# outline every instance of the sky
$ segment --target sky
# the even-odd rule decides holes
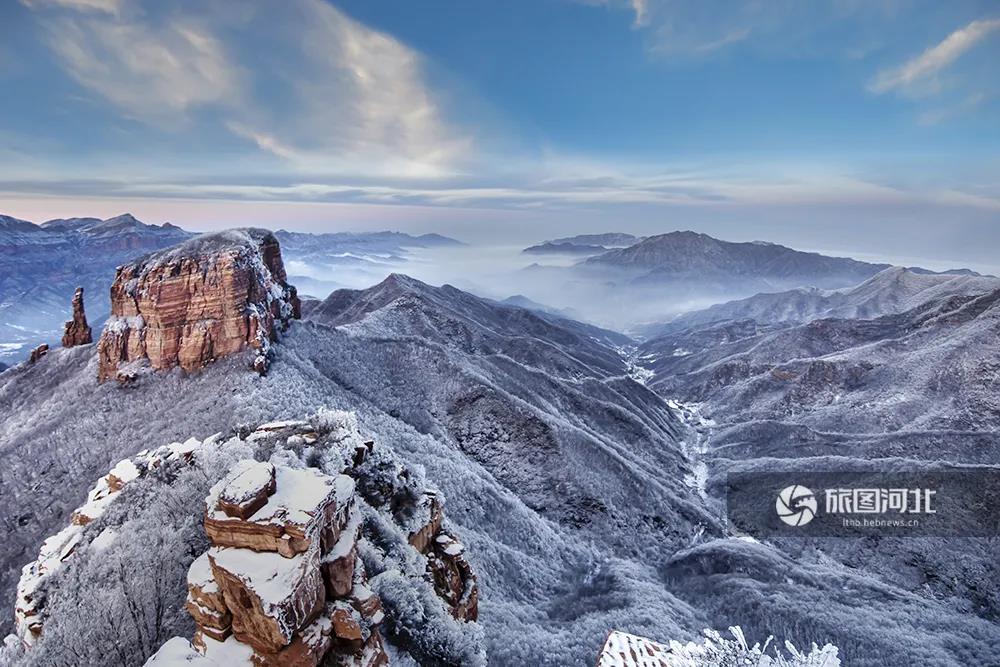
[[[626,231],[644,235],[690,228],[732,240],[767,240],[828,252],[997,267],[1000,243],[1000,6],[995,2],[910,2],[882,0],[676,2],[668,0],[267,1],[22,0],[0,3],[0,212],[37,221],[74,215],[107,217],[128,210],[150,223],[169,221],[197,230],[252,224],[310,231],[385,229],[445,233],[466,240],[540,240],[575,232]]]

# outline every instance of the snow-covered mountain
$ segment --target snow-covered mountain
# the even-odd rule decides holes
[[[586,327],[396,275],[369,289],[337,292],[323,301],[303,304],[303,321],[294,321],[273,347],[274,361],[265,377],[248,372],[250,350],[221,359],[190,375],[176,370],[138,375],[125,386],[97,382],[98,361],[93,345],[54,350],[35,364],[19,366],[0,375],[0,495],[9,536],[2,548],[3,588],[10,596],[20,566],[36,557],[39,540],[64,526],[92,482],[118,461],[142,449],[332,408],[356,411],[362,432],[388,447],[442,491],[455,535],[464,545],[481,587],[479,623],[490,665],[536,664],[541,650],[550,665],[591,663],[611,628],[680,642],[698,637],[702,628],[741,625],[754,638],[778,632],[799,645],[830,642],[843,647],[850,665],[919,664],[925,655],[942,656],[942,664],[992,659],[997,626],[940,595],[883,572],[875,563],[853,568],[817,554],[803,556],[731,535],[698,477],[699,428],[687,408],[672,405],[636,380],[635,360],[622,346]],[[857,610],[858,599],[877,607],[877,617]],[[660,376],[652,387],[667,389]]]
[[[661,329],[676,330],[735,320],[750,319],[765,323],[802,322],[823,318],[870,319],[884,315],[903,312],[940,296],[949,295],[970,295],[1000,288],[1000,279],[990,276],[947,273],[927,273],[896,266],[885,269],[856,287],[838,290],[821,290],[817,288],[799,288],[783,292],[758,294],[748,298],[716,305],[703,310],[682,314]]]
[[[884,264],[872,264],[851,259],[798,251],[777,244],[757,242],[737,243],[722,241],[706,235],[689,231],[679,231],[648,237],[629,247],[610,251],[584,261],[587,266],[619,269],[634,273],[633,279],[652,282],[694,280],[724,283],[738,281],[764,286],[788,285],[793,286],[840,287],[856,284],[889,266]]]
[[[966,294],[964,284],[956,285],[957,291],[933,297],[910,310],[873,319],[821,318],[803,324],[760,321],[746,319],[700,325],[647,341],[639,348],[646,366],[656,374],[650,385],[660,391],[690,401],[708,401],[713,408],[725,412],[727,421],[786,420],[820,430],[842,432],[889,432],[946,429],[970,433],[997,428],[1000,422],[993,385],[1000,318],[1000,287],[994,283],[992,290]],[[929,455],[941,453],[936,447]]]
[[[650,375],[649,386],[662,395],[699,405],[699,414],[715,420],[699,444],[705,487],[718,493],[726,474],[737,471],[818,470],[992,470],[997,474],[1000,420],[997,352],[1000,348],[1000,287],[995,279],[920,275],[891,268],[856,289],[831,295],[792,293],[768,295],[714,308],[671,324],[670,331],[641,345],[636,357]],[[829,539],[811,543],[829,558],[873,574],[885,582],[941,601],[947,600],[992,623],[1000,614],[1000,549],[994,541],[883,537],[877,540]],[[781,550],[805,559],[805,545],[779,539]],[[884,312],[892,313],[868,320],[843,316]],[[952,515],[954,526],[972,519]],[[801,324],[791,318],[817,318]],[[738,319],[718,320],[723,313]]]
[[[8,216],[0,216],[0,359],[10,364],[22,361],[30,349],[43,342],[53,344],[58,341],[76,287],[85,287],[87,310],[93,323],[100,326],[109,312],[108,290],[114,277],[116,267],[143,255],[191,238],[194,234],[169,223],[160,225],[146,224],[127,213],[104,220],[88,217],[49,220],[40,225]],[[382,278],[386,273],[386,267],[404,264],[409,251],[415,248],[440,248],[460,246],[460,242],[437,234],[414,236],[397,232],[341,233],[315,234],[281,231],[277,235],[283,247],[286,263],[295,280],[306,292],[322,296],[343,286],[326,278],[347,267]]]

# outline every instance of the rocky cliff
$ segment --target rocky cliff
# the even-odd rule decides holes
[[[62,343],[64,347],[73,347],[79,345],[90,344],[92,341],[92,331],[87,321],[83,301],[84,288],[78,287],[75,292],[72,301],[72,319],[66,322],[64,328],[64,334],[62,338]]]
[[[99,632],[106,621],[124,645],[122,664],[191,665],[316,666],[320,664],[371,667],[389,664],[390,656],[406,656],[405,664],[483,664],[476,633],[478,587],[461,545],[445,525],[439,494],[423,485],[421,473],[404,468],[390,451],[361,436],[353,413],[323,411],[308,421],[272,422],[225,437],[221,434],[147,450],[120,462],[96,484],[63,530],[44,541],[37,559],[24,567],[18,587],[15,617],[18,635],[4,641],[30,665],[61,664],[67,655],[77,664],[92,664],[107,647],[94,646],[79,633]],[[187,534],[165,551],[151,545],[174,533]],[[178,506],[178,498],[199,499]]]
[[[317,665],[328,659],[366,667],[388,664],[379,627],[384,617],[380,600],[368,585],[364,564],[357,558],[361,511],[355,507],[355,481],[348,475],[329,476],[311,469],[300,469],[243,459],[210,492],[206,502],[205,526],[212,547],[192,562],[187,579],[188,595],[186,607],[197,625],[190,652],[224,664],[238,664],[247,654],[254,665]],[[170,653],[176,650],[176,641],[164,654],[153,658],[150,664],[174,664]]]
[[[269,347],[281,330],[300,315],[296,289],[287,283],[278,240],[266,230],[244,229],[204,235],[118,268],[111,290],[111,315],[99,342],[99,379],[127,380],[143,365],[158,370],[179,367],[192,372],[219,358],[251,348],[257,351],[252,366],[263,374],[269,362]]]

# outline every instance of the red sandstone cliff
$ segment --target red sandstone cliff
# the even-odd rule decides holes
[[[119,267],[111,291],[111,315],[99,341],[99,379],[129,379],[133,366],[146,365],[157,371],[178,366],[188,371],[197,370],[216,359],[251,348],[258,351],[253,368],[264,373],[268,364],[270,344],[292,319],[299,318],[299,301],[294,287],[287,284],[278,240],[267,230],[243,229],[204,235]]]

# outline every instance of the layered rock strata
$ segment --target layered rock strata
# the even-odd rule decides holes
[[[297,469],[244,459],[212,488],[206,500],[205,525],[212,547],[192,563],[188,575],[187,609],[198,626],[191,644],[194,653],[220,663],[268,666],[306,665],[313,667],[327,661],[364,667],[375,667],[389,663],[378,627],[384,618],[378,597],[367,588],[364,567],[356,555],[360,524],[355,507],[354,480],[347,475],[329,476],[313,469]],[[178,648],[169,644],[162,649],[170,653]]]
[[[279,332],[300,316],[300,304],[295,288],[287,283],[278,240],[267,230],[241,229],[200,236],[172,248],[152,254],[118,268],[111,290],[111,315],[99,341],[99,379],[130,380],[138,367],[147,365],[155,371],[178,367],[190,372],[200,369],[213,360],[249,349],[256,350],[252,366],[263,374],[269,365],[271,343],[276,340]]]

